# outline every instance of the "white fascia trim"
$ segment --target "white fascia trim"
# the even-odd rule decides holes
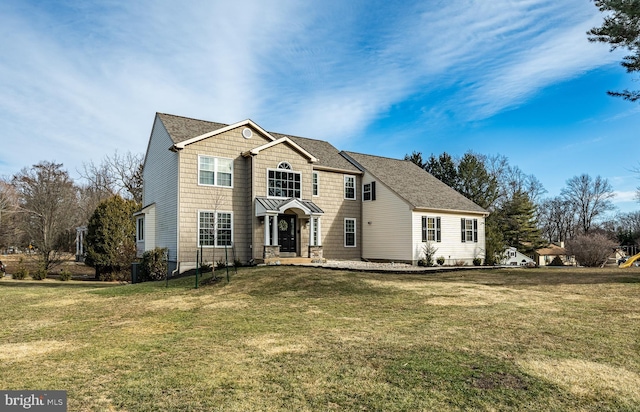
[[[287,143],[295,149],[301,153],[309,159],[309,161],[314,163],[318,161],[318,159],[287,137],[285,137],[269,142],[261,146],[254,148],[248,152],[252,155],[258,155],[260,151],[264,150],[279,144],[283,143]]]
[[[294,199],[286,203],[284,203],[280,206],[279,211],[280,213],[284,213],[287,209],[292,208],[297,208],[303,210],[303,212],[307,215],[311,215],[311,210],[306,207],[306,206],[296,199]]]
[[[251,120],[247,119],[242,121],[241,121],[214,131],[203,134],[204,135],[197,136],[179,143],[174,144],[173,148],[180,150],[188,145],[213,136],[221,134],[233,129],[244,126],[250,126],[257,130],[262,134],[272,141],[277,139],[271,135],[266,131]]]

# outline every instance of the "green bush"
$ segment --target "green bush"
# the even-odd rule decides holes
[[[44,280],[47,276],[47,271],[43,264],[39,264],[37,270],[31,275],[33,280]]]
[[[69,271],[65,269],[60,272],[59,280],[62,281],[67,281],[71,280],[72,276],[72,273]]]
[[[20,257],[16,271],[13,274],[13,279],[22,280],[24,280],[28,275],[29,277],[29,272],[24,265],[23,259],[24,258]]]
[[[473,259],[473,265],[476,266],[480,266],[482,262],[481,258],[476,257],[476,258]]]
[[[125,280],[129,277],[130,265],[136,258],[136,225],[132,214],[139,209],[140,205],[132,200],[124,199],[117,195],[101,202],[96,208],[88,221],[86,239],[86,256],[85,263],[94,268],[96,278],[104,280]]]
[[[165,279],[168,271],[168,266],[166,256],[168,249],[166,248],[160,248],[158,247],[152,250],[144,252],[140,266],[140,281],[149,281],[147,280],[155,281]]]
[[[441,257],[438,257],[436,261],[438,265],[443,266],[445,262],[445,258],[443,256],[439,256]]]
[[[436,251],[437,253],[437,248],[430,242],[424,242],[423,245],[423,250],[422,250],[424,257],[417,262],[421,266],[434,266],[434,258]]]

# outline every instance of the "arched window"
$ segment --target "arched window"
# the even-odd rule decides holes
[[[291,165],[287,162],[280,162],[277,167],[277,169],[268,169],[268,190],[267,194],[269,197],[292,198],[301,198],[301,173],[292,171]]]

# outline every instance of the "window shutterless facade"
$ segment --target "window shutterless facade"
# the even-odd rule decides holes
[[[314,171],[312,174],[312,191],[313,189],[312,195],[315,196],[319,196],[319,172]]]
[[[422,216],[422,242],[441,242],[441,217],[432,217]]]
[[[200,211],[198,218],[198,246],[209,247],[216,247],[231,246],[233,242],[233,216],[231,212]]]
[[[356,219],[352,218],[345,218],[344,223],[344,247],[356,247]]]
[[[139,243],[140,242],[144,241],[144,217],[138,217],[136,221],[137,223],[136,234],[137,232],[136,239]]]
[[[319,218],[315,217],[311,217],[312,223],[311,244],[310,246],[318,246],[319,244]]]
[[[478,242],[478,219],[469,219],[461,218],[461,242]]]
[[[344,177],[344,198],[350,200],[356,200],[356,196],[355,185],[356,180],[355,176],[348,175]]]
[[[298,172],[294,172],[282,169],[268,169],[268,197],[295,198],[301,198],[301,174]]]
[[[198,183],[201,185],[210,186],[233,187],[233,160],[231,159],[222,158],[200,155],[198,158],[199,169],[198,167]]]

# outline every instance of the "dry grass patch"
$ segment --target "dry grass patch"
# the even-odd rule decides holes
[[[618,399],[625,402],[637,402],[640,406],[640,374],[619,367],[615,367],[602,363],[581,359],[525,359],[517,362],[525,371],[539,377],[550,381],[568,390],[572,393],[581,397],[604,396]]]
[[[41,341],[0,344],[0,360],[7,362],[14,362],[38,357],[58,351],[64,350],[68,350],[70,346],[68,343],[64,342],[49,340],[45,340]]]
[[[71,283],[11,283],[12,287],[0,287],[5,309],[0,320],[0,349],[5,354],[0,363],[0,374],[8,389],[60,388],[69,391],[69,410],[119,410],[140,411],[295,410],[396,411],[419,410],[515,410],[610,411],[640,409],[639,387],[640,353],[636,350],[640,327],[634,320],[640,315],[640,272],[523,270],[454,272],[434,275],[371,274],[292,267],[242,268],[227,281],[206,284],[195,290],[193,277],[170,280],[168,289],[164,282],[109,287],[101,289],[79,287]]]
[[[280,335],[275,334],[273,335],[267,335],[247,340],[246,343],[247,345],[258,349],[267,355],[275,355],[287,353],[303,353],[307,350],[307,346],[305,344],[298,342],[294,343],[289,341]]]

